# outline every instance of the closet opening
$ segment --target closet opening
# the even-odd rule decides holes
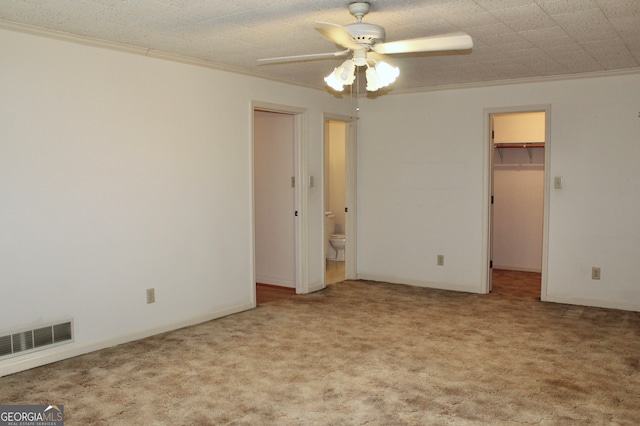
[[[530,109],[493,111],[489,113],[490,145],[489,258],[488,291],[505,292],[543,300],[546,293],[546,234],[548,210],[548,181],[547,170],[549,142],[548,121],[548,107]]]

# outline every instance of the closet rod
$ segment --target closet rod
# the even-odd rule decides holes
[[[494,144],[494,148],[544,148],[545,144],[543,143],[535,142],[537,143],[496,143]]]

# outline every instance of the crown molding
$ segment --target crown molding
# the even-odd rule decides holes
[[[137,46],[84,36],[64,32],[0,19],[0,29],[24,33],[93,47],[106,49],[153,58],[213,69],[220,71],[243,75],[312,89],[317,90],[324,90],[318,87],[252,71],[242,68],[177,54],[149,48],[145,48]]]
[[[497,80],[478,82],[444,85],[432,86],[428,86],[420,88],[392,90],[386,93],[392,95],[409,94],[427,92],[450,90],[478,88],[482,88],[507,85],[538,83],[594,78],[640,74],[640,67],[615,70],[599,71],[595,72],[566,74],[550,76],[532,77],[503,80]]]

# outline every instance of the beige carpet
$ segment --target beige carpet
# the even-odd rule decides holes
[[[640,314],[628,312],[538,302],[539,274],[504,273],[491,295],[474,295],[355,280],[333,285],[323,291],[269,303],[254,310],[5,377],[0,379],[0,404],[65,404],[66,425],[108,424],[113,425],[261,425],[266,424],[297,425],[548,424],[637,424],[640,420]]]

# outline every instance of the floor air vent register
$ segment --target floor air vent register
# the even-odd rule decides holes
[[[46,349],[73,341],[72,330],[72,321],[69,320],[64,322],[46,325],[39,324],[36,328],[0,335],[0,359],[8,357],[21,355],[27,352],[31,352]]]

